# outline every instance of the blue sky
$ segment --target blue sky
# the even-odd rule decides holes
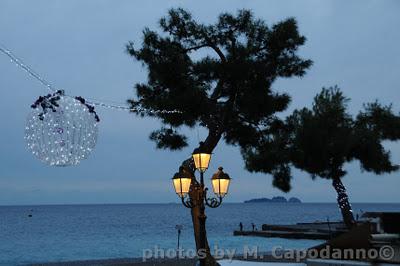
[[[207,23],[214,22],[218,14],[225,11],[234,12],[242,8],[252,9],[256,16],[271,24],[289,17],[295,17],[298,21],[300,32],[309,39],[299,52],[304,56],[313,60],[315,64],[304,78],[279,80],[272,86],[278,91],[288,92],[293,98],[289,111],[304,106],[310,106],[313,96],[324,86],[338,85],[351,98],[350,109],[354,114],[361,108],[363,103],[377,99],[386,104],[393,103],[397,113],[400,109],[399,78],[400,62],[399,44],[400,40],[400,2],[395,0],[373,1],[261,1],[210,1],[146,1],[76,0],[64,1],[40,0],[36,1],[0,0],[0,43],[11,49],[27,63],[58,87],[66,90],[69,94],[123,103],[134,94],[133,86],[137,82],[146,81],[146,72],[139,63],[134,61],[125,52],[124,47],[128,40],[140,44],[143,27],[156,28],[158,19],[171,7],[183,7],[191,11],[197,20]],[[160,126],[156,120],[139,118],[126,112],[104,109],[97,110],[101,118],[100,131],[97,147],[89,159],[74,167],[57,168],[44,165],[28,152],[23,138],[24,126],[30,105],[40,95],[47,93],[46,89],[15,66],[4,56],[0,54],[0,205],[17,204],[110,203],[175,202],[177,198],[173,191],[170,179],[182,160],[189,156],[198,139],[196,130],[188,131],[192,146],[179,152],[159,151],[148,139],[148,133]],[[234,179],[227,201],[236,202],[255,197],[270,197],[283,194],[271,186],[271,176],[246,172],[238,148],[221,144],[215,151],[207,177],[211,175],[221,164]],[[353,202],[400,202],[400,180],[399,173],[381,176],[361,172],[356,162],[345,166],[349,172],[344,181]],[[295,170],[292,191],[285,196],[297,196],[305,201],[316,202],[334,202],[336,197],[329,181],[319,180],[313,181],[304,173]],[[400,161],[400,143],[387,143],[395,163]],[[199,130],[200,139],[205,137],[204,131]]]

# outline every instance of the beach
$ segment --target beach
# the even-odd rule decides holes
[[[126,265],[139,266],[152,266],[156,265],[167,266],[192,266],[196,264],[196,260],[192,259],[174,259],[154,260],[150,260],[145,262],[140,259],[117,259],[113,260],[97,260],[79,261],[59,263],[55,263],[33,264],[29,266],[89,266],[122,266]],[[276,266],[289,264],[293,266],[304,265],[303,263],[297,263],[293,261],[283,260],[276,260],[271,257],[267,256],[264,260],[250,261],[245,261],[236,259],[234,260],[222,259],[217,262],[222,266],[247,266],[260,265],[264,266],[271,265],[276,265]]]
[[[178,259],[156,260],[151,260],[144,262],[140,259],[113,259],[109,260],[95,260],[77,261],[73,261],[58,263],[49,263],[33,264],[30,266],[70,266],[68,265],[75,266],[89,266],[87,265],[96,266],[118,266],[123,265],[146,266],[160,265],[169,266],[192,266],[195,264],[195,260],[189,259],[184,259],[176,260]]]

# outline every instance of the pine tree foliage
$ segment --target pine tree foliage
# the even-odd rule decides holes
[[[187,145],[187,137],[178,132],[185,126],[190,128],[198,126],[205,127],[214,139],[214,143],[218,143],[219,139],[224,139],[226,143],[238,146],[245,152],[250,147],[257,147],[262,143],[271,141],[269,134],[282,123],[275,114],[286,109],[290,101],[289,94],[275,92],[271,87],[278,78],[301,77],[312,64],[311,60],[301,58],[298,54],[298,50],[305,42],[306,38],[299,34],[296,19],[290,18],[270,26],[262,20],[255,18],[250,10],[241,10],[234,14],[224,13],[219,16],[216,23],[208,25],[197,22],[188,11],[179,8],[170,10],[167,16],[158,21],[161,31],[145,29],[143,33],[143,44],[137,49],[134,43],[128,43],[127,52],[146,67],[148,72],[147,82],[136,85],[136,97],[128,101],[132,107],[143,107],[149,110],[180,110],[181,114],[168,114],[149,112],[143,115],[156,117],[160,119],[163,128],[152,133],[150,137],[161,148],[177,150]],[[286,173],[290,170],[275,164],[268,161],[267,172],[275,174],[275,184],[288,190],[289,186]],[[279,150],[279,144],[274,143],[274,148]],[[244,152],[244,160],[248,158]]]
[[[269,172],[268,165],[273,164],[280,164],[289,179],[291,175],[290,170],[291,166],[307,172],[314,178],[319,177],[330,179],[343,177],[346,173],[344,164],[357,159],[360,163],[362,170],[371,171],[378,174],[387,173],[398,170],[398,165],[393,164],[390,158],[390,152],[383,147],[383,140],[400,140],[400,116],[394,113],[391,106],[384,106],[377,102],[364,105],[364,109],[354,118],[348,111],[348,100],[337,86],[322,90],[315,98],[311,109],[307,108],[296,110],[279,126],[280,130],[275,130],[276,138],[272,141],[246,150],[247,162],[247,168],[254,171]]]

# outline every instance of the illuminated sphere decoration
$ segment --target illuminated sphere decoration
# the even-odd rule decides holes
[[[92,106],[86,104],[84,99],[80,97],[75,97],[65,96],[62,90],[55,93],[40,97],[32,106],[33,110],[28,116],[25,131],[25,138],[27,142],[28,148],[37,158],[48,165],[57,166],[62,166],[77,165],[82,160],[87,158],[96,145],[98,133],[98,125],[99,119]]]

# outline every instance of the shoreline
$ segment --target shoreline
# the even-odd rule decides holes
[[[41,263],[27,264],[30,266],[87,266],[106,266],[104,265],[113,266],[125,265],[144,266],[162,265],[169,266],[191,266],[195,265],[196,259],[190,258],[184,258],[152,259],[148,259],[144,262],[142,258],[114,258],[116,259],[82,260],[73,261],[53,262],[45,262]],[[304,261],[297,261],[293,259],[289,259],[279,258],[274,257],[271,252],[267,252],[260,254],[261,256],[257,258],[252,257],[244,258],[244,254],[236,255],[231,259],[237,261],[256,262],[268,262],[291,263],[300,263]],[[223,258],[218,258],[217,261],[224,260],[229,260],[230,258],[225,257]]]
[[[177,266],[181,266],[194,265],[196,259],[149,259],[145,261],[141,258],[118,258],[116,259],[111,259],[89,260],[68,261],[62,262],[49,262],[43,263],[27,264],[30,266],[90,266],[102,266],[109,265],[116,266],[123,265],[146,266],[159,265],[172,266],[176,265]]]

